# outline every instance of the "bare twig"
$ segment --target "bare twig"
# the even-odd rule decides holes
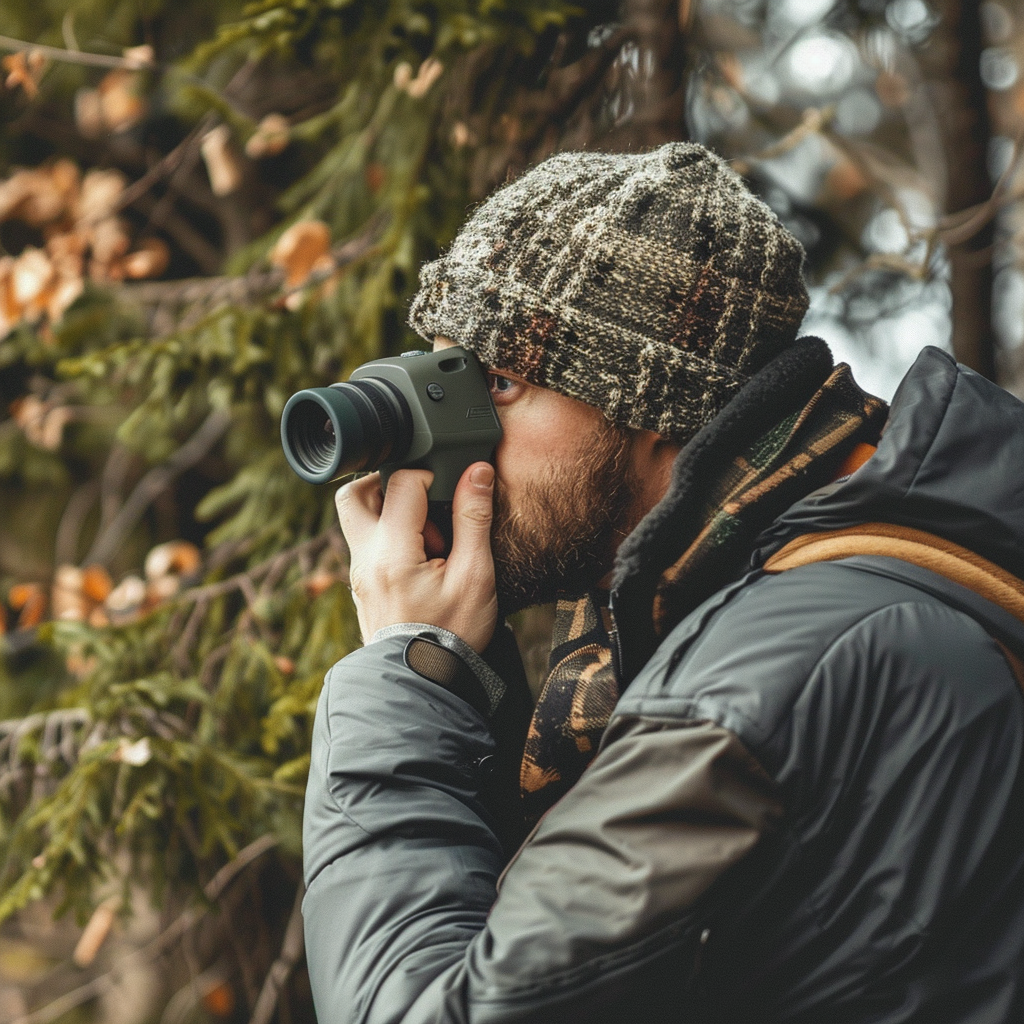
[[[130,952],[110,970],[34,1011],[15,1020],[12,1024],[50,1024],[76,1007],[112,989],[132,966],[151,962],[176,943],[207,915],[207,910],[190,909],[184,912],[157,936],[140,949]],[[245,847],[229,862],[221,868],[204,888],[204,894],[210,902],[216,901],[235,877],[254,861],[277,845],[279,841],[276,836],[267,834]]]
[[[293,908],[286,929],[280,954],[271,967],[266,978],[250,1020],[250,1024],[270,1024],[282,990],[304,950],[303,920],[301,913],[301,906],[305,888],[300,884],[297,891]]]
[[[46,713],[38,713],[22,718],[0,722],[0,796],[6,794],[13,784],[33,773],[38,787],[41,766],[48,771],[56,760],[61,759],[69,766],[73,765],[88,741],[85,731],[92,720],[85,709],[74,708]],[[38,763],[34,772],[22,759],[20,753],[21,740],[38,730],[41,734]]]
[[[121,497],[132,462],[132,455],[129,449],[119,443],[114,443],[101,474],[100,491],[100,520],[98,532],[102,533],[110,524],[121,505]]]
[[[158,208],[162,200],[157,200],[147,192],[135,198],[134,205],[149,217],[148,223],[161,228],[166,231],[187,255],[191,257],[204,273],[213,274],[220,268],[222,260],[220,252],[185,218],[179,215],[171,204]]]
[[[139,482],[109,525],[95,540],[85,560],[86,564],[107,564],[155,498],[179,475],[205,457],[226,431],[231,422],[229,414],[220,410],[214,410],[209,414],[195,434],[164,463],[150,470]]]
[[[256,567],[218,582],[190,588],[169,599],[170,604],[184,601],[195,602],[206,602],[247,587],[251,588],[255,582],[267,575],[278,571],[280,566],[298,558],[304,553],[312,554],[331,542],[332,529],[325,533],[309,539],[278,553]]]
[[[199,142],[204,134],[212,127],[216,120],[215,115],[207,114],[199,122],[186,136],[182,141],[164,156],[140,177],[122,192],[110,213],[116,213],[130,205],[148,191],[154,184],[167,175],[173,175],[193,150],[198,153]]]
[[[159,1024],[180,1024],[187,1019],[192,1011],[210,988],[223,980],[225,972],[223,962],[218,962],[205,971],[190,978],[188,982],[170,998],[161,1016]]]
[[[756,153],[746,157],[731,160],[730,164],[737,173],[744,175],[750,174],[752,161],[769,160],[781,156],[795,149],[804,139],[821,131],[834,115],[834,106],[823,108],[808,108],[804,110],[800,122],[778,141]]]
[[[56,565],[71,564],[76,561],[82,528],[95,503],[100,490],[99,484],[94,480],[88,480],[74,491],[65,508],[56,531],[54,560]]]
[[[140,61],[138,58],[133,59],[60,48],[26,41],[0,35],[0,50],[20,52],[40,52],[49,59],[82,65],[129,70],[153,69],[159,66],[154,63]]]

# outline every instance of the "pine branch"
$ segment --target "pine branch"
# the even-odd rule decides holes
[[[130,952],[110,970],[34,1011],[15,1020],[11,1024],[49,1024],[79,1006],[111,990],[132,967],[152,962],[181,939],[209,914],[209,910],[190,909],[184,912],[157,936],[140,949]],[[203,890],[206,899],[212,903],[219,899],[230,883],[251,864],[265,853],[277,846],[280,840],[275,836],[268,834],[248,845],[218,871]]]
[[[108,526],[95,540],[84,561],[88,565],[94,564],[107,565],[155,498],[171,484],[176,477],[205,457],[230,426],[231,419],[229,414],[220,410],[214,410],[209,414],[195,434],[165,462],[145,474]]]
[[[93,721],[87,709],[73,708],[45,713],[38,713],[22,718],[0,722],[0,797],[4,797],[16,783],[27,778],[30,772],[35,775],[37,783],[41,775],[48,775],[57,760],[62,760],[69,768],[76,763],[83,749],[99,741],[94,731],[81,735]],[[21,759],[20,750],[22,741],[35,731],[40,731],[39,758],[34,768]]]

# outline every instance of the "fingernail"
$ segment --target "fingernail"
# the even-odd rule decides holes
[[[473,469],[470,475],[470,481],[476,486],[483,488],[490,488],[493,482],[494,474],[493,466],[488,465],[479,465]]]

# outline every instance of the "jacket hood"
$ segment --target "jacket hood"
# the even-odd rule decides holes
[[[796,535],[846,528],[868,522],[890,523],[933,533],[979,554],[1024,579],[1024,403],[935,347],[923,349],[897,390],[877,452],[851,476],[816,491],[791,506],[759,538],[752,562],[756,567]]]

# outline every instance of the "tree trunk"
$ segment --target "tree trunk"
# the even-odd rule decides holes
[[[945,212],[956,213],[987,200],[993,187],[986,166],[991,133],[986,90],[980,78],[980,57],[983,45],[978,5],[974,0],[945,0],[940,6],[941,19],[921,61],[928,76],[938,118],[947,165],[948,179]],[[995,233],[991,222],[966,242],[949,248],[952,303],[952,341],[955,358],[993,380],[996,375],[992,309],[993,276],[991,250]]]
[[[627,102],[632,111],[620,127],[612,130],[601,143],[609,149],[636,151],[687,137],[685,114],[686,57],[683,37],[680,30],[680,10],[678,0],[627,0],[623,5],[623,23],[631,32],[638,51],[636,67],[628,77]]]

